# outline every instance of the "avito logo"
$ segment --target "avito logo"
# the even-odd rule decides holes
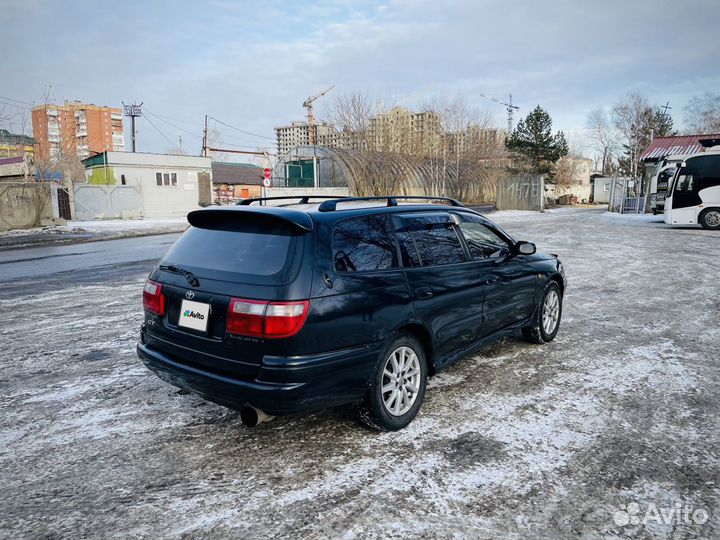
[[[188,317],[202,320],[206,317],[201,313],[192,311],[193,310],[186,310],[183,314],[184,317]]]

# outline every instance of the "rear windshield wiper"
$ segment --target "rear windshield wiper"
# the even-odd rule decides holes
[[[199,287],[200,283],[197,277],[191,272],[177,265],[173,264],[169,265],[162,264],[158,266],[159,269],[176,273],[183,275],[192,287]]]

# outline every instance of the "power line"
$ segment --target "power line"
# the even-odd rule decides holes
[[[213,117],[209,118],[225,126],[238,131],[245,134],[261,138],[275,141],[277,139],[274,137],[269,137],[251,132],[241,129],[226,123]]]
[[[151,115],[156,119],[176,129],[178,129],[192,136],[203,139],[203,135],[189,131],[188,131],[172,122],[179,122],[189,124],[193,124],[194,122],[167,117],[164,117],[150,111],[145,108],[144,112]],[[273,137],[268,137],[243,130],[212,117],[208,117],[210,118],[218,123],[230,128],[249,135],[275,141]],[[223,143],[224,145],[239,148],[251,148],[272,149],[276,148],[273,146],[266,146],[262,147],[257,145],[249,144],[243,144]],[[244,142],[237,138],[226,135],[221,133],[223,139],[227,139]]]
[[[177,119],[161,115],[159,115],[155,113],[150,113],[157,118],[161,120],[167,121],[178,122],[180,123],[196,125],[197,123],[196,121],[192,121],[185,119],[186,120]]]
[[[153,128],[169,143],[170,147],[173,147],[175,143],[171,140],[157,128],[153,122],[146,116],[144,117]]]
[[[145,109],[144,112],[152,116],[158,120],[173,127],[182,131],[187,134],[197,137],[201,139],[203,138],[203,136],[186,130],[185,128],[182,128],[167,120]]]
[[[5,105],[13,107],[19,109],[30,111],[32,107],[29,107],[10,102],[11,101],[5,101],[0,95],[0,103],[2,103]]]
[[[33,106],[33,103],[23,101],[12,98],[7,97],[3,96],[0,96],[0,99],[11,101],[22,104],[26,105]]]

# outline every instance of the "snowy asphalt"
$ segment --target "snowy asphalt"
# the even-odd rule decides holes
[[[670,229],[659,218],[610,215],[598,210],[567,210],[539,214],[505,213],[490,216],[517,238],[536,241],[540,249],[561,255],[569,280],[562,325],[556,341],[540,347],[509,338],[433,377],[419,417],[402,432],[378,434],[359,425],[350,406],[310,416],[279,418],[252,430],[242,426],[237,413],[177,391],[153,376],[135,357],[134,348],[142,315],[140,292],[149,268],[173,239],[169,235],[58,247],[51,258],[30,249],[4,252],[0,261],[0,370],[0,538],[474,538],[717,538],[720,534],[720,316],[718,259],[720,234],[696,229]],[[668,513],[674,508],[705,511],[707,520],[658,519],[641,520],[652,507]]]

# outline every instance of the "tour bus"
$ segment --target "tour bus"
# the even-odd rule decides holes
[[[666,197],[677,168],[684,159],[678,156],[667,156],[659,162],[656,174],[652,177],[650,187],[650,209],[654,215],[663,213]]]
[[[700,224],[706,229],[720,230],[720,150],[711,151],[696,154],[685,159],[679,166],[673,178],[671,187],[665,200],[664,217],[665,223],[675,225]]]

